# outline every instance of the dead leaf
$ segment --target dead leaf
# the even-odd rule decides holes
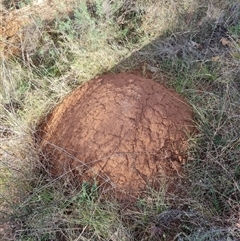
[[[229,41],[226,37],[222,37],[220,41],[223,46],[226,46],[231,47],[231,44],[232,46],[230,39]]]
[[[215,56],[210,59],[213,61],[218,61],[220,58],[220,56]]]

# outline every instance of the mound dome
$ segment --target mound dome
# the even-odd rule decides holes
[[[162,177],[170,176],[178,172],[186,156],[187,144],[187,135],[192,129],[192,111],[189,105],[177,94],[152,80],[130,73],[121,73],[119,74],[108,74],[91,80],[67,96],[44,120],[40,125],[39,145],[43,154],[50,162],[50,172],[55,176],[70,173],[80,180],[96,180],[106,190],[111,189],[123,193],[129,193],[134,196],[139,194],[147,185],[155,185],[160,182]]]

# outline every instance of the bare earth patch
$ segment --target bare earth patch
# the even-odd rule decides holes
[[[60,16],[73,11],[74,7],[74,0],[63,0],[65,1],[53,0],[48,1],[46,0],[41,1],[34,1],[33,4],[25,6],[19,9],[5,10],[0,11],[1,26],[0,27],[0,51],[1,57],[6,57],[9,55],[20,55],[24,49],[29,43],[29,38],[34,37],[37,39],[32,39],[33,42],[39,41],[40,36],[39,31],[36,26],[36,22],[51,21]]]
[[[90,81],[67,96],[47,117],[40,125],[40,146],[44,157],[51,161],[50,166],[51,173],[56,176],[73,172],[75,178],[87,181],[95,179],[107,190],[112,190],[122,197],[130,196],[137,197],[147,185],[158,186],[164,178],[178,174],[181,170],[181,166],[184,162],[188,145],[187,140],[187,134],[193,130],[192,121],[193,114],[189,105],[177,94],[152,80],[130,73],[104,75]]]

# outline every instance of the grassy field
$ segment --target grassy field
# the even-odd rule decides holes
[[[74,11],[49,22],[35,19],[34,25],[24,29],[26,38],[22,44],[20,56],[1,57],[0,103],[0,240],[46,241],[57,240],[85,241],[89,240],[130,241],[162,240],[193,241],[240,241],[240,4],[238,0],[214,0],[210,1],[196,0],[171,1],[155,0],[123,0],[117,1],[95,0],[83,1],[78,0]],[[138,68],[144,74],[148,71],[152,72],[155,79],[184,96],[194,109],[197,134],[190,139],[191,147],[188,154],[188,161],[185,167],[185,177],[177,180],[178,184],[174,193],[167,193],[164,183],[161,190],[157,192],[149,188],[144,198],[138,200],[134,207],[123,207],[115,200],[102,200],[96,186],[91,186],[87,183],[80,183],[74,186],[63,179],[51,179],[39,161],[38,150],[34,142],[34,134],[38,123],[61,99],[82,83],[101,73],[133,70]],[[27,6],[31,1],[18,1],[18,7]]]

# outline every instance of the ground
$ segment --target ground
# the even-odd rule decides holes
[[[1,10],[2,26],[1,30],[0,131],[0,220],[1,240],[159,240],[195,241],[200,240],[239,240],[240,170],[239,166],[240,150],[239,140],[240,92],[240,52],[239,48],[240,30],[239,1],[228,1],[214,0],[208,3],[204,0],[164,1],[107,1],[103,0],[75,1],[22,1],[1,1],[5,8]],[[141,196],[131,205],[123,205],[114,197],[104,198],[99,191],[101,187],[96,183],[74,181],[64,175],[53,176],[42,160],[35,139],[39,124],[60,103],[73,91],[95,77],[107,73],[124,73],[132,71],[160,84],[181,96],[193,110],[195,130],[194,135],[187,135],[188,148],[185,162],[177,176],[170,177],[175,186],[169,191],[166,181],[157,190],[148,185]]]
[[[158,83],[135,74],[125,73],[104,75],[90,81],[66,97],[48,116],[40,125],[39,135],[42,155],[44,159],[51,160],[51,173],[56,176],[74,172],[74,179],[79,178],[79,180],[92,182],[95,178],[108,194],[111,190],[117,193],[119,199],[131,199],[140,195],[146,184],[157,187],[168,177],[177,176],[181,171],[181,165],[186,161],[187,145],[187,137],[194,131],[193,114],[191,107],[176,93],[167,89]]]

